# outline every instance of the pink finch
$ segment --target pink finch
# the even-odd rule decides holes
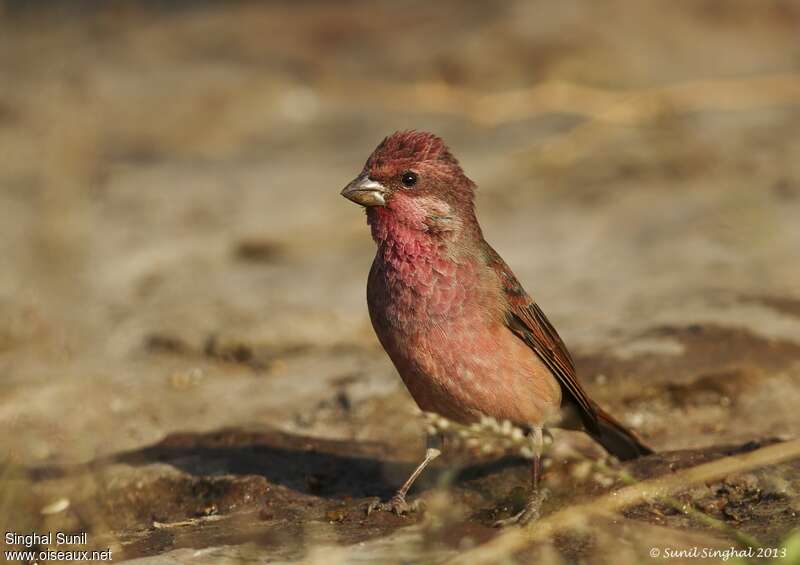
[[[523,511],[505,522],[526,522],[537,517],[543,496],[537,485],[541,472],[542,428],[559,415],[562,403],[578,416],[578,425],[616,457],[626,460],[653,452],[590,399],[579,383],[569,351],[538,305],[529,297],[505,262],[484,239],[474,211],[474,186],[439,136],[423,132],[398,132],[384,139],[369,157],[360,175],[342,191],[342,195],[366,208],[367,220],[378,249],[368,278],[367,297],[370,316],[376,334],[420,409],[463,423],[472,423],[484,416],[510,421],[529,430],[533,453],[531,496]],[[399,513],[411,510],[405,499],[408,489],[425,467],[441,453],[438,446],[430,444],[424,460],[390,502],[373,506]]]

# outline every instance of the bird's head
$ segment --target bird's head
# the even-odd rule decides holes
[[[430,133],[414,131],[401,131],[386,137],[377,147],[368,159],[361,173],[342,190],[341,194],[350,200],[367,208],[370,223],[396,223],[412,229],[432,234],[459,233],[465,226],[474,224],[474,183],[466,177],[458,163],[441,138]]]

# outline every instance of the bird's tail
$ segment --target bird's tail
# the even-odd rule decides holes
[[[653,453],[653,450],[643,443],[629,430],[596,404],[594,407],[597,419],[597,431],[590,431],[591,436],[610,453],[622,461],[629,460]]]

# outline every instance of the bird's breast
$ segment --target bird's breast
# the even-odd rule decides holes
[[[417,253],[418,247],[407,249],[379,249],[368,281],[368,303],[372,323],[378,337],[417,403],[423,410],[436,412],[457,421],[473,421],[482,414],[522,423],[539,424],[560,404],[560,390],[556,381],[534,353],[507,328],[499,316],[501,305],[497,287],[482,279],[479,265],[468,260],[455,261],[436,253]]]
[[[444,250],[434,249],[422,243],[412,242],[404,245],[400,244],[382,246],[379,250],[371,271],[368,283],[368,302],[375,329],[392,328],[397,331],[410,332],[427,329],[462,317],[470,306],[481,308],[485,293],[474,262],[469,259],[457,260],[448,256]]]

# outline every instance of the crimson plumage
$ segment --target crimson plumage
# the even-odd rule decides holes
[[[614,454],[624,460],[651,452],[646,446],[593,402],[578,383],[572,359],[560,337],[499,255],[485,241],[474,211],[474,183],[466,176],[455,158],[440,138],[427,132],[405,131],[388,136],[369,157],[360,175],[342,191],[345,196],[367,208],[367,218],[378,249],[368,278],[367,293],[369,312],[376,334],[420,408],[466,424],[484,415],[539,430],[558,414],[562,401],[574,408],[587,432]]]

